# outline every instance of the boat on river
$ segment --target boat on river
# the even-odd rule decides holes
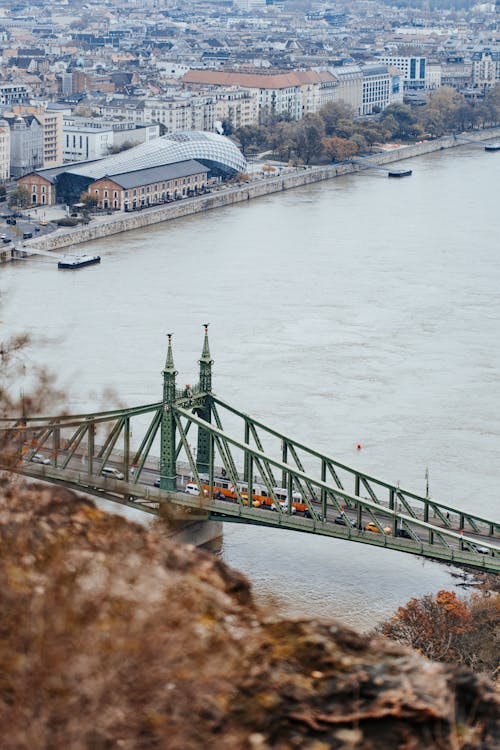
[[[61,258],[58,263],[58,269],[76,269],[95,264],[100,263],[101,259],[98,255],[91,256],[89,255],[66,255]]]

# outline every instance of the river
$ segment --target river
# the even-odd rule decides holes
[[[30,331],[38,340],[25,364],[44,361],[67,389],[70,410],[94,410],[115,402],[131,405],[160,399],[166,332],[174,331],[174,356],[181,383],[195,382],[202,341],[202,323],[209,322],[215,389],[223,398],[296,439],[373,474],[423,493],[427,467],[432,496],[498,518],[500,471],[500,355],[499,351],[500,275],[498,190],[500,185],[500,156],[471,145],[422,156],[403,164],[414,170],[411,178],[389,179],[379,172],[352,175],[102,240],[84,248],[102,255],[102,264],[74,272],[58,272],[53,261],[32,259],[0,268],[3,332]],[[221,554],[226,561],[249,575],[257,600],[282,615],[334,617],[365,631],[413,596],[457,585],[452,570],[443,565],[357,544],[285,532],[225,524]]]

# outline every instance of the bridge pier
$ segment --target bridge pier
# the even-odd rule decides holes
[[[187,523],[183,528],[178,529],[167,535],[169,539],[177,543],[186,544],[191,544],[198,547],[206,544],[223,536],[223,526],[222,522],[216,521],[207,521],[202,522]]]

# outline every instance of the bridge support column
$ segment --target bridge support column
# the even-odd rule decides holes
[[[55,427],[53,431],[53,453],[54,467],[57,468],[58,462],[59,453],[61,448],[61,436],[59,427]]]
[[[161,422],[160,480],[160,489],[176,491],[176,428],[174,414],[174,408],[176,385],[176,371],[174,366],[171,341],[171,334],[168,334],[168,347],[166,363],[163,372],[163,406]]]
[[[324,520],[327,516],[327,494],[326,490],[323,486],[320,491],[321,509],[321,515]],[[326,461],[322,458],[321,467],[321,481],[326,483],[326,472],[327,468]]]
[[[126,417],[124,423],[124,463],[123,470],[125,481],[129,482],[130,462],[130,417]]]
[[[282,462],[286,464],[288,461],[288,445],[287,443],[284,439],[280,442],[282,442]],[[282,472],[281,486],[285,488],[286,484],[287,473],[284,469]]]
[[[89,424],[87,432],[87,471],[89,476],[92,476],[93,472],[93,459],[95,451],[95,426],[93,422]]]

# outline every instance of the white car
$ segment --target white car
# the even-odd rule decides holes
[[[196,496],[200,495],[200,491],[197,484],[195,483],[187,483],[185,487],[185,491],[186,493],[191,495]],[[206,494],[206,492],[203,493]]]
[[[38,454],[34,454],[31,460],[32,462],[47,465],[51,464],[50,463],[50,459],[42,455],[37,453]]]
[[[286,501],[281,501],[283,502],[279,502],[280,507],[283,513],[288,513],[288,502]],[[291,509],[291,513],[294,514],[296,513],[296,509],[292,504]],[[276,505],[274,502],[271,508],[272,510],[277,511]]]
[[[104,476],[108,476],[119,480],[123,480],[124,478],[124,474],[114,467],[106,466],[102,468],[101,474]]]

